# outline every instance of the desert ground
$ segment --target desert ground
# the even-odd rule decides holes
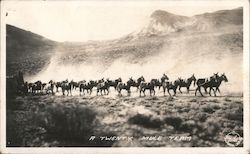
[[[52,95],[40,95],[18,96],[7,100],[7,146],[44,146],[48,147],[53,146],[94,146],[117,147],[203,147],[229,146],[224,142],[224,137],[230,132],[234,131],[243,137],[243,99],[242,95],[236,94],[223,94],[223,96],[212,97],[208,96],[202,97],[193,95],[194,91],[189,94],[184,94],[177,93],[176,97],[163,96],[162,92],[156,90],[156,96],[151,96],[147,93],[146,97],[140,97],[134,88],[130,97],[124,91],[123,96],[119,96],[113,91],[110,95],[96,96],[95,90],[91,96],[87,94],[80,96],[76,91],[72,96]]]

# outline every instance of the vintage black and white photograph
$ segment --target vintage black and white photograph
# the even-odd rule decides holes
[[[19,147],[136,147],[244,147],[244,92],[244,73],[250,73],[244,70],[244,18],[245,8],[241,1],[202,3],[198,2],[178,3],[159,1],[140,1],[136,2],[128,1],[82,1],[2,1],[2,16],[4,20],[4,37],[5,51],[1,51],[1,59],[4,58],[5,80],[4,88],[6,95],[4,105],[6,123],[5,127],[6,131],[5,144],[6,148]]]

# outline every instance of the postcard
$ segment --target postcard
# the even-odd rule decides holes
[[[97,1],[1,1],[1,153],[8,153],[153,153],[249,153],[249,1],[244,0],[240,1],[163,1],[159,0],[153,1]]]

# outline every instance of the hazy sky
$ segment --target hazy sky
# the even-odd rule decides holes
[[[207,12],[211,12],[224,9],[232,9],[241,6],[237,1],[229,2],[207,1],[207,3],[194,1],[193,3],[181,2],[165,1],[139,1],[135,2],[131,1],[91,1],[72,1],[54,1],[50,2],[46,1],[25,1],[21,2],[15,1],[6,1],[2,4],[4,13],[8,12],[8,16],[5,19],[6,23],[31,31],[56,41],[76,41],[99,40],[104,40],[118,38],[134,31],[136,31],[146,25],[152,12],[158,9],[165,10],[172,13],[181,15],[190,16]]]

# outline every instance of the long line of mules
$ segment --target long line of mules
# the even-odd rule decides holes
[[[205,93],[212,96],[212,90],[215,97],[220,90],[219,88],[221,85],[222,81],[229,82],[225,74],[214,73],[211,77],[203,78],[196,79],[194,74],[189,78],[186,79],[180,78],[170,81],[167,75],[165,74],[159,79],[151,79],[150,82],[145,82],[145,78],[142,76],[135,80],[131,77],[125,82],[120,78],[113,80],[103,78],[99,80],[90,80],[88,81],[84,80],[76,82],[72,80],[70,81],[66,80],[58,82],[51,80],[47,83],[44,83],[40,80],[33,83],[24,82],[22,72],[20,72],[16,75],[11,77],[7,77],[7,95],[26,95],[51,94],[62,93],[62,95],[72,95],[72,91],[79,91],[79,95],[83,95],[87,94],[91,95],[94,88],[96,91],[96,95],[108,95],[111,89],[117,91],[118,96],[122,96],[122,91],[126,91],[129,96],[131,93],[131,87],[135,87],[140,96],[146,96],[145,92],[149,91],[150,96],[154,96],[156,89],[164,91],[163,92],[164,97],[167,93],[171,96],[176,96],[177,91],[182,93],[181,89],[185,88],[187,93],[189,93],[192,83],[195,88],[195,97],[199,91],[200,96],[204,96],[201,89],[204,89]]]

